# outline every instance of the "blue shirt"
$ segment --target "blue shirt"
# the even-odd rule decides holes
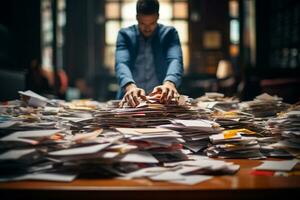
[[[155,65],[151,42],[152,42],[153,37],[146,38],[144,37],[140,34],[139,41],[139,47],[134,68],[135,69],[132,73],[136,84],[137,84],[137,87],[142,88],[145,90],[146,94],[151,92],[157,85],[160,85],[155,69]]]
[[[171,81],[178,87],[180,84],[183,72],[182,52],[178,34],[175,28],[158,24],[158,25],[149,42],[151,46],[146,52],[142,52],[143,44],[140,44],[141,40],[141,34],[136,24],[127,28],[123,28],[119,31],[116,45],[115,64],[115,68],[116,74],[120,87],[117,97],[119,100],[124,96],[123,90],[124,86],[129,83],[135,83],[138,87],[143,88],[146,92],[155,86],[163,84],[164,81]],[[146,84],[147,75],[151,76],[149,78],[150,82]],[[142,60],[141,58],[144,53],[147,59]],[[145,71],[145,67],[151,67],[150,71]],[[152,57],[153,61],[151,61],[151,51],[148,50],[152,48]],[[147,45],[145,42],[145,48]]]

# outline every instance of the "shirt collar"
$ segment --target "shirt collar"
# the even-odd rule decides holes
[[[147,38],[147,42],[148,40],[151,41],[152,41],[154,37],[157,33],[158,31],[159,25],[158,23],[153,33],[150,37]],[[135,26],[138,38],[142,38],[145,39],[145,38],[140,31],[138,27],[138,25]]]

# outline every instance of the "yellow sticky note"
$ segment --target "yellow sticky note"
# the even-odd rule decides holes
[[[223,131],[223,135],[225,139],[231,138],[237,135],[237,132],[228,130],[229,131]]]
[[[230,130],[227,130],[223,131],[224,138],[227,139],[235,136],[239,133],[246,134],[256,134],[256,132],[251,131],[247,129],[234,129]]]

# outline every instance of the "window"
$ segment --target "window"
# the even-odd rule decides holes
[[[56,21],[57,27],[55,34],[53,26],[54,25],[53,20],[53,16],[52,5],[53,1],[49,0],[42,0],[41,5],[41,26],[42,28],[41,33],[41,37],[42,65],[43,69],[47,71],[53,71],[53,38],[56,33],[56,50],[57,59],[56,64],[59,70],[63,65],[63,53],[64,37],[63,30],[65,26],[66,22],[65,5],[65,0],[57,0],[57,8],[55,8],[57,13],[57,23]]]
[[[41,27],[42,27],[41,33],[42,47],[42,66],[45,70],[49,71],[52,70],[52,51],[53,31],[52,14],[51,5],[51,1],[49,0],[43,0],[41,3],[41,13],[42,23]]]
[[[132,25],[137,24],[136,19],[136,0],[106,0],[105,7],[105,49],[104,62],[105,66],[107,66],[111,73],[114,73],[115,47],[118,32],[120,28],[125,27]],[[183,58],[185,73],[188,71],[189,61],[189,51],[188,44],[189,40],[188,25],[188,0],[160,0],[160,18],[157,22],[166,25],[170,25],[174,26],[177,30],[179,35],[182,47],[183,54]]]
[[[229,7],[230,25],[230,48],[229,50],[231,57],[235,57],[238,56],[239,52],[240,35],[239,12],[239,4],[238,0],[230,0],[229,3]]]

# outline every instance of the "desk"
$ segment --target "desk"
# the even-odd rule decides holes
[[[253,200],[270,198],[277,199],[281,196],[292,198],[291,195],[300,195],[300,176],[281,177],[269,176],[255,176],[250,174],[252,168],[259,165],[262,161],[254,160],[225,160],[231,161],[242,166],[237,174],[230,176],[217,176],[207,181],[192,186],[175,184],[166,182],[153,182],[147,179],[124,180],[110,179],[105,180],[101,179],[77,179],[70,183],[47,182],[35,181],[28,181],[0,183],[0,195],[1,199],[20,199],[24,200],[31,199],[62,199],[66,200],[81,199],[144,199],[142,200],[151,199],[155,200],[162,199],[167,200],[186,199],[249,199]]]

